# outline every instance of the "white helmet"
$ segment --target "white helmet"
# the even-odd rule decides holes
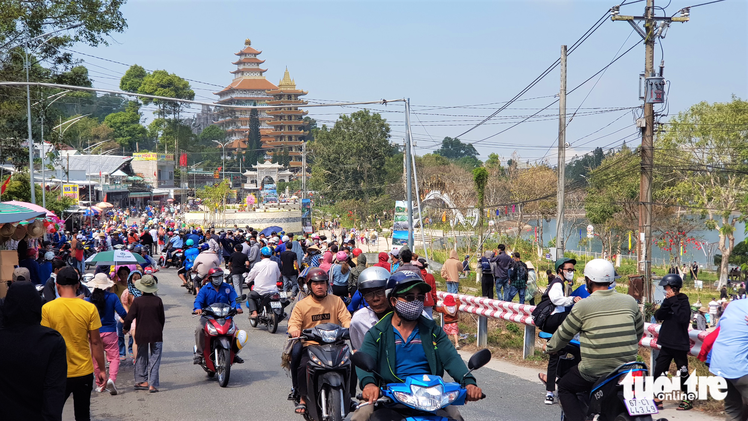
[[[44,258],[49,261],[54,260],[55,256],[54,252],[50,251],[49,251],[45,253]]]
[[[615,270],[613,265],[610,261],[603,259],[593,259],[586,263],[584,270],[584,276],[594,283],[607,283],[611,284],[615,282]]]
[[[235,335],[237,348],[240,350],[244,348],[246,345],[248,341],[248,336],[245,330],[238,330],[236,334]]]

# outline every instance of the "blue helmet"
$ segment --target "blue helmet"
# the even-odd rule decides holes
[[[204,251],[209,249],[211,247],[206,243],[202,243],[199,247],[201,251]]]
[[[267,246],[261,249],[261,255],[264,257],[269,257],[272,255],[272,251],[269,246],[268,248]]]
[[[416,286],[420,287],[422,292],[427,292],[431,291],[431,286],[423,281],[420,274],[416,272],[407,270],[402,270],[404,271],[397,272],[391,275],[387,283],[386,290],[388,299],[400,292],[405,292]]]
[[[189,239],[186,241],[186,245],[189,246],[193,246],[194,244],[194,243],[193,239]]]

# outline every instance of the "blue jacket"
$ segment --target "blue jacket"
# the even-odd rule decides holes
[[[185,269],[189,271],[192,267],[196,258],[199,254],[200,252],[198,248],[194,246],[191,247],[184,251],[184,255],[186,260],[185,263]]]
[[[236,301],[237,295],[233,287],[226,283],[222,283],[217,291],[210,283],[201,288],[194,302],[193,310],[203,309],[215,303],[224,303],[229,304],[232,308],[237,309],[238,307]]]
[[[347,308],[349,312],[353,313],[361,308],[370,306],[363,297],[359,289],[357,289],[353,295],[349,304]]]
[[[50,278],[52,271],[52,262],[50,261],[44,261],[43,263],[39,264],[39,277],[41,281],[42,284],[46,283],[46,281]]]
[[[100,313],[100,317],[102,326],[99,330],[101,332],[116,332],[116,326],[115,311],[123,320],[126,318],[127,314],[121,303],[119,298],[116,294],[106,291],[105,294],[105,310],[103,314]],[[92,301],[89,296],[85,301]]]

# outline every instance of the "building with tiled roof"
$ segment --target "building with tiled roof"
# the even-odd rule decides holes
[[[235,54],[239,58],[231,64],[238,66],[232,72],[234,78],[228,86],[215,94],[219,96],[217,103],[236,105],[271,105],[284,106],[273,110],[259,110],[259,117],[262,148],[266,151],[266,155],[273,156],[279,154],[286,155],[290,158],[289,167],[293,172],[299,172],[302,164],[302,147],[306,134],[303,118],[308,113],[298,108],[308,103],[299,98],[308,92],[296,89],[295,81],[291,79],[287,69],[278,86],[267,80],[264,75],[267,70],[259,67],[266,61],[258,58],[261,52],[251,47],[251,42],[247,38],[244,49]],[[241,153],[246,149],[250,130],[250,113],[249,109],[235,110],[218,108],[218,119],[216,123],[227,132],[229,142],[225,148],[233,153]]]
[[[268,70],[258,67],[265,62],[257,57],[261,52],[251,47],[251,41],[247,38],[244,49],[235,54],[239,58],[231,64],[237,65],[236,70],[229,73],[234,74],[234,78],[228,86],[219,92],[215,93],[220,98],[216,103],[247,106],[256,105],[266,105],[268,100],[272,100],[273,96],[265,93],[269,90],[278,89],[275,85],[266,79],[264,73]],[[235,109],[217,108],[217,124],[226,131],[230,143],[225,148],[233,153],[241,153],[246,147],[248,138],[250,113],[249,109]],[[267,115],[264,110],[260,110],[259,114],[261,138],[262,143],[273,140],[272,136],[265,135],[273,128],[266,123],[274,118]]]

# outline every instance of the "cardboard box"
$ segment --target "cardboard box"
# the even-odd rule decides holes
[[[16,250],[0,250],[0,298],[4,298],[7,291],[6,281],[11,281],[14,269],[18,264],[18,254]]]

